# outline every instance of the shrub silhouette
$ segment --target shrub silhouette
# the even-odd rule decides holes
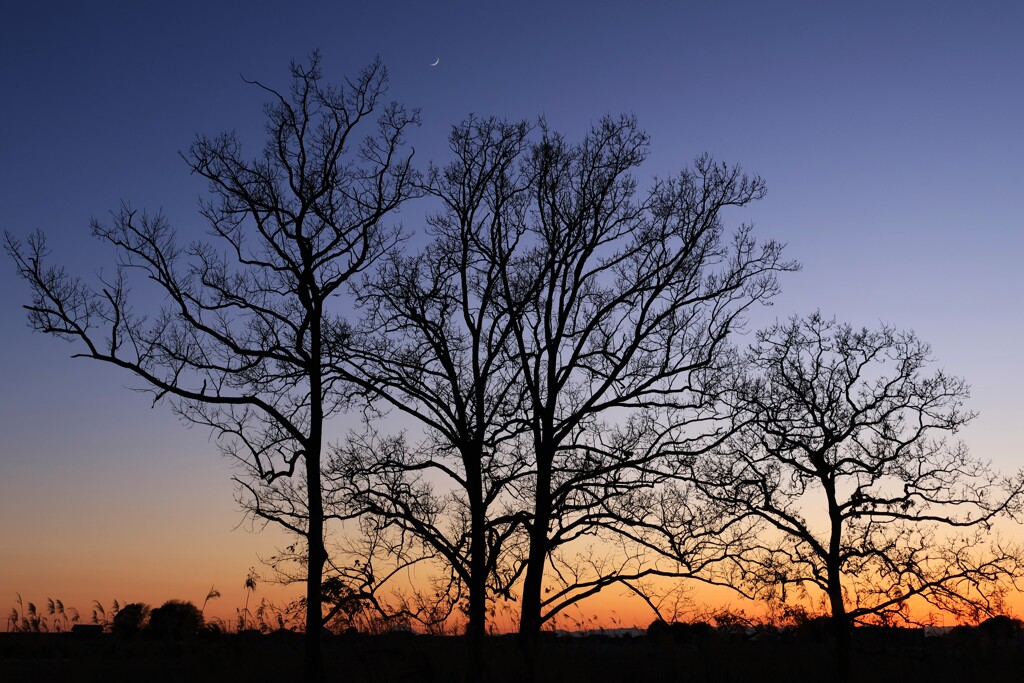
[[[667,636],[669,632],[669,627],[667,622],[661,619],[657,619],[648,626],[646,633],[649,638],[663,638]]]
[[[199,609],[192,602],[177,600],[169,600],[159,607],[153,610],[150,614],[148,631],[156,637],[178,640],[194,637],[204,625],[204,619]]]
[[[142,603],[131,603],[123,606],[115,615],[113,619],[111,628],[114,635],[124,637],[131,637],[138,633],[143,627],[147,618],[150,614],[150,606]]]
[[[709,623],[703,621],[691,622],[669,622],[659,619],[652,622],[647,629],[647,636],[654,639],[665,641],[670,640],[675,643],[683,643],[690,644],[705,641],[712,637],[715,631]]]
[[[713,634],[713,629],[709,623],[702,621],[694,622],[674,622],[668,625],[668,630],[674,641],[678,643],[692,643],[704,641],[710,638]]]
[[[997,615],[981,622],[978,626],[978,630],[992,640],[1004,640],[1011,639],[1021,634],[1024,629],[1024,622],[1018,619],[1003,615]]]

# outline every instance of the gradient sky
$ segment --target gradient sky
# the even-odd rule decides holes
[[[240,75],[287,88],[287,63],[320,48],[329,81],[354,74],[379,54],[391,72],[390,96],[422,111],[423,126],[413,136],[419,162],[445,158],[447,128],[470,113],[546,119],[573,139],[605,113],[633,112],[652,138],[651,155],[638,177],[671,174],[705,151],[766,178],[768,198],[727,219],[755,221],[758,235],[783,240],[804,270],[783,279],[784,292],[756,324],[818,309],[859,326],[886,323],[918,331],[945,369],[968,379],[979,418],[963,435],[975,454],[1008,471],[1024,465],[1022,314],[1024,223],[1020,200],[1024,169],[1023,6],[1017,2],[632,2],[444,2],[145,2],[7,1],[0,15],[0,227],[22,236],[39,227],[48,232],[55,259],[86,276],[112,262],[111,253],[88,236],[88,222],[125,202],[163,212],[186,234],[203,229],[194,208],[204,187],[177,156],[197,134],[236,129],[254,156],[262,148],[262,93],[242,82]],[[280,536],[249,533],[233,500],[229,466],[201,430],[184,428],[164,405],[152,409],[130,376],[95,362],[68,359],[72,347],[28,331],[22,310],[29,292],[7,261],[0,269],[0,608],[13,603],[15,590],[38,602],[50,595],[85,611],[91,600],[201,600],[212,583],[225,594],[210,610],[227,617],[242,603],[245,574]],[[413,231],[421,225],[422,211],[410,204],[400,218]]]

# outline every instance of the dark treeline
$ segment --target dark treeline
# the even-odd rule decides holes
[[[644,637],[618,637],[594,634],[583,637],[541,638],[536,680],[561,682],[611,680],[632,676],[642,680],[735,681],[755,680],[789,682],[826,680],[835,654],[825,632],[813,622],[784,629],[715,627],[702,623],[668,625],[656,621]],[[222,634],[208,629],[193,633],[155,632],[145,626],[135,632],[101,635],[82,632],[49,634],[0,632],[0,670],[8,677],[99,681],[144,679],[148,681],[294,680],[295,662],[301,651],[301,635],[291,632]],[[878,681],[930,680],[944,682],[1014,680],[1024,658],[1020,622],[995,617],[975,627],[962,626],[929,634],[920,629],[860,627],[852,633],[851,679]],[[353,634],[324,638],[323,653],[327,671],[349,681],[407,680],[424,681],[477,680],[520,682],[529,676],[514,637],[491,637],[482,642],[487,668],[484,677],[473,675],[468,666],[466,639],[398,634],[371,636]]]
[[[816,313],[777,323],[751,339],[742,336],[749,311],[772,302],[782,274],[798,270],[775,241],[756,238],[752,225],[727,226],[728,214],[765,196],[763,179],[703,155],[673,177],[637,182],[650,142],[633,117],[605,117],[575,141],[539,122],[470,117],[450,129],[450,158],[417,171],[404,140],[418,113],[385,101],[387,74],[378,62],[338,87],[325,83],[317,56],[294,66],[287,91],[256,84],[268,93],[266,146],[251,159],[233,134],[198,138],[184,157],[190,169],[210,182],[202,208],[210,240],[182,244],[166,219],[124,206],[91,230],[117,252],[117,268],[109,278],[89,283],[50,263],[44,236],[6,237],[6,248],[32,291],[29,325],[74,343],[78,354],[126,369],[185,420],[211,429],[221,449],[237,463],[239,502],[255,519],[285,527],[297,540],[270,559],[279,578],[304,582],[306,670],[312,680],[321,672],[320,632],[354,627],[367,612],[394,623],[463,624],[476,667],[499,600],[513,605],[528,654],[542,629],[580,601],[614,585],[635,592],[657,609],[657,581],[687,578],[724,586],[777,605],[821,602],[841,651],[853,623],[912,624],[911,599],[974,621],[1001,612],[1005,588],[1022,573],[1020,550],[993,531],[1001,519],[1020,515],[1024,478],[1002,476],[969,454],[954,434],[972,419],[965,381],[936,369],[927,343],[891,327],[859,330]],[[165,296],[162,304],[143,315],[129,288],[134,277],[148,278]],[[432,210],[411,235],[394,223],[394,213],[427,197]],[[412,567],[431,584],[396,599],[391,582]]]

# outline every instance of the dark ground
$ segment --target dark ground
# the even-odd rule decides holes
[[[127,640],[108,635],[0,633],[0,681],[140,681],[151,683],[167,681],[280,682],[300,680],[301,637],[291,633],[202,635],[186,642],[159,641],[142,637]],[[656,681],[703,682],[756,681],[760,683],[834,680],[832,646],[825,640],[774,635],[757,637],[712,635],[693,639],[664,634],[658,638],[550,637],[541,641],[538,658],[541,681],[613,681],[620,683]],[[992,639],[975,633],[964,637],[925,637],[920,632],[882,631],[858,635],[853,650],[850,681],[946,682],[1024,681],[1024,638]],[[460,638],[395,635],[328,637],[323,644],[329,681],[467,681],[465,644]],[[492,637],[485,642],[490,682],[523,681],[527,677],[518,642],[514,637]]]

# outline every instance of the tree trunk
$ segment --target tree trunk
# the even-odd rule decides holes
[[[306,588],[306,617],[304,647],[305,652],[304,665],[305,681],[313,683],[323,680],[324,672],[321,649],[322,617],[322,583],[323,567],[326,561],[326,553],[323,542],[323,512],[320,476],[319,458],[307,454],[307,475],[309,483],[309,518],[307,532],[308,562]]]
[[[311,513],[308,530],[308,547],[309,551],[306,593],[306,618],[304,644],[304,679],[309,683],[315,683],[324,679],[324,672],[321,649],[322,615],[322,601],[321,597],[323,565],[326,559],[322,541],[323,537],[322,517],[318,519]]]
[[[486,512],[483,499],[481,474],[478,468],[467,467],[467,479],[470,508],[470,534],[469,583],[468,587],[469,599],[468,622],[466,632],[469,650],[469,680],[485,680],[485,665],[482,648],[486,630],[487,606],[487,551],[485,534]]]
[[[841,582],[838,568],[830,564],[828,568],[829,586],[828,594],[831,611],[831,622],[835,643],[836,671],[837,681],[846,681],[849,673],[850,655],[850,629],[843,599]]]
[[[526,642],[536,641],[542,624],[541,606],[543,578],[548,548],[548,535],[551,513],[551,503],[549,494],[551,473],[549,464],[542,461],[538,452],[538,472],[533,523],[530,528],[529,556],[524,580],[520,622],[520,634]]]
[[[320,366],[316,365],[310,372],[310,426],[305,458],[305,469],[308,505],[307,541],[308,555],[306,598],[305,660],[304,665],[305,680],[309,683],[315,683],[324,680],[324,670],[321,648],[321,637],[323,624],[322,599],[323,568],[327,560],[324,542],[324,513],[321,471],[321,456],[324,420],[322,399],[323,387]],[[320,320],[320,312],[316,311],[311,326],[311,344],[314,358],[320,360],[322,347]]]
[[[547,531],[550,513],[545,509],[542,522],[540,513],[535,517],[534,524],[530,530],[529,554],[522,595],[519,635],[528,681],[538,680],[537,653],[539,634],[542,623],[541,607],[543,576],[546,562],[547,544]]]
[[[821,478],[828,503],[831,530],[826,565],[831,616],[835,644],[837,681],[846,681],[849,668],[849,653],[850,639],[849,626],[843,596],[840,559],[842,546],[843,519],[837,500],[834,482],[830,475],[830,470],[825,469],[823,460],[820,466]]]
[[[529,554],[523,589],[520,624],[520,634],[528,639],[536,639],[542,625],[541,616],[542,580],[546,562],[547,540],[546,526],[547,520],[535,519],[530,534]]]

